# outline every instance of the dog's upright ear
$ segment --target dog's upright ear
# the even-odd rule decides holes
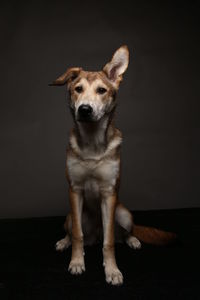
[[[64,86],[62,85],[67,84],[67,87],[69,87],[69,84],[78,77],[79,73],[81,72],[82,68],[74,67],[72,68],[68,68],[65,73],[60,76],[55,80],[51,83],[50,82],[49,86]]]
[[[129,51],[127,46],[125,45],[123,46],[121,46],[114,54],[111,61],[106,64],[103,69],[103,70],[106,74],[108,78],[117,89],[122,78],[123,73],[126,71],[129,61]]]

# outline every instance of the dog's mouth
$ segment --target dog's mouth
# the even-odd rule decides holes
[[[77,120],[78,122],[85,123],[92,123],[96,121],[92,118],[90,117],[89,117],[78,117]]]

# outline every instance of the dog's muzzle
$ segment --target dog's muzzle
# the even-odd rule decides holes
[[[82,104],[84,105],[80,105],[78,109],[78,121],[85,122],[93,121],[92,120],[92,114],[93,110],[91,106],[90,105],[86,105]]]

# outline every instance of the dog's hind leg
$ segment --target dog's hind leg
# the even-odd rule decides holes
[[[70,236],[72,225],[71,217],[70,213],[69,213],[66,218],[66,220],[64,224],[64,228],[66,232],[66,236],[62,239],[57,242],[55,246],[57,251],[63,251],[68,248],[71,244],[71,240]]]
[[[134,223],[133,224],[133,219],[132,215],[128,209],[124,207],[121,203],[118,202],[116,209],[115,215],[115,219],[120,226],[126,230],[127,234],[126,238],[126,242],[129,246],[130,247],[134,249],[139,249],[141,248],[141,244],[139,240],[134,236],[132,235]]]
[[[71,244],[71,240],[69,235],[67,233],[66,236],[62,239],[58,241],[57,242],[55,246],[57,251],[61,251],[61,252],[68,248]]]

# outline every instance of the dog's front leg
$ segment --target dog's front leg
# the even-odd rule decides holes
[[[82,213],[83,199],[81,191],[75,191],[70,187],[69,195],[70,199],[71,210],[72,226],[72,238],[71,236],[72,244],[72,254],[71,259],[68,270],[73,274],[81,274],[84,270],[85,272],[84,256],[83,239],[83,235],[81,223]]]
[[[104,232],[103,251],[103,263],[105,270],[106,281],[114,285],[119,285],[123,283],[123,277],[120,271],[117,266],[115,256],[115,250],[114,243],[115,245],[114,236],[114,223],[115,217],[116,199],[116,194],[113,195],[104,193],[102,196],[101,208],[102,212],[103,234]]]

